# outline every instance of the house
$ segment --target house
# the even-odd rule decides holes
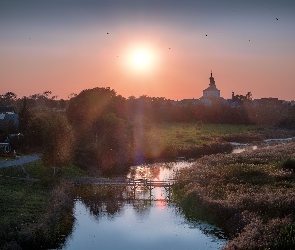
[[[4,142],[0,143],[0,153],[7,153],[11,151],[11,148],[9,143],[7,142]]]
[[[280,100],[277,98],[260,98],[262,99],[257,99],[253,100],[254,107],[255,106],[266,106],[277,107],[281,106],[286,102],[282,100]]]
[[[16,113],[14,108],[13,107],[5,106],[0,106],[0,114],[15,114]]]
[[[0,107],[0,123],[4,123],[12,121],[12,122],[14,126],[18,126],[19,121],[18,120],[18,115],[13,107],[1,106]]]

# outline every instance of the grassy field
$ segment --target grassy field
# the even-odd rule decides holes
[[[23,166],[26,172],[26,174],[20,166],[12,167],[0,168],[0,176],[7,176],[21,178],[25,178],[27,172],[31,178],[36,179],[38,179],[42,181],[49,180],[55,181],[63,178],[67,178],[81,176],[85,174],[81,169],[74,165],[69,165],[64,167],[59,170],[58,174],[54,178],[53,174],[53,170],[52,168],[48,168],[43,165],[41,160],[33,162],[27,164]]]
[[[21,221],[30,223],[35,221],[44,213],[48,199],[50,190],[39,182],[31,182],[9,178],[0,177],[0,212],[1,210],[0,219],[0,224],[7,224],[13,221]]]
[[[177,147],[187,147],[193,145],[199,146],[203,144],[209,144],[214,142],[220,138],[226,135],[233,134],[249,134],[261,132],[261,128],[254,126],[238,125],[216,124],[209,124],[187,123],[170,123],[166,124],[160,124],[152,126],[147,132],[146,136],[148,141],[152,144],[160,145],[161,146],[174,145]]]
[[[143,130],[135,131],[136,136],[135,139],[136,150],[142,152],[144,157],[149,160],[156,159],[163,159],[169,161],[181,156],[192,158],[197,158],[204,155],[229,152],[233,149],[229,142],[249,143],[253,142],[260,143],[265,139],[274,138],[283,138],[290,137],[295,135],[294,131],[286,130],[281,130],[276,128],[247,125],[209,124],[189,123],[165,123],[161,124],[154,124],[147,126]]]
[[[72,165],[62,168],[56,177],[53,177],[53,170],[49,168],[44,167],[41,161],[37,161],[24,165],[25,173],[20,166],[12,167],[0,168],[0,224],[7,223],[14,221],[18,221],[19,219],[32,222],[37,220],[44,212],[51,192],[55,185],[60,179],[65,178],[81,176],[85,174],[81,169]],[[37,179],[37,181],[33,181],[18,179],[21,178],[26,178],[28,173],[31,179]]]
[[[219,224],[229,235],[231,240],[224,249],[228,250],[239,249],[293,249],[295,242],[295,148],[295,143],[290,143],[260,149],[239,154],[220,154],[208,156],[199,159],[192,167],[182,170],[178,177],[179,182],[175,192],[176,198],[181,205],[188,218],[200,219]]]
[[[0,173],[0,248],[15,249],[19,246],[26,248],[35,247],[39,247],[43,244],[52,247],[56,247],[63,241],[58,236],[71,229],[73,219],[71,212],[73,202],[69,199],[70,185],[62,181],[63,178],[81,176],[85,173],[75,166],[68,166],[62,169],[55,178],[53,175],[53,170],[43,166],[41,161],[37,161],[23,166],[26,172],[23,171],[21,167],[15,167],[1,168]],[[31,179],[26,179],[28,173]],[[60,223],[65,220],[69,223]]]

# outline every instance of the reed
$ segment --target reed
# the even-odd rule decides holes
[[[194,217],[194,209],[186,204],[199,204],[192,206],[199,211],[206,211],[207,216],[225,230],[230,240],[225,249],[291,249],[294,245],[295,229],[294,231],[295,197],[294,191],[295,185],[295,174],[291,168],[295,154],[295,143],[287,143],[289,144],[273,146],[239,154],[230,154],[228,155],[220,154],[202,157],[195,164],[189,168],[181,171],[178,177],[178,184],[175,192],[177,201],[182,205],[185,212],[189,218]],[[202,206],[202,210],[198,209]]]

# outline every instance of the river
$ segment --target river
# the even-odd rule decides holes
[[[170,197],[168,191],[161,187],[154,188],[150,191],[139,186],[134,193],[128,188],[119,190],[108,187],[103,188],[93,185],[92,187],[78,192],[76,197],[74,209],[75,223],[71,235],[67,239],[62,249],[66,250],[91,249],[105,249],[112,250],[123,249],[134,250],[139,249],[143,250],[147,249],[162,250],[193,250],[220,249],[226,245],[226,239],[220,229],[212,225],[206,223],[206,218],[202,221],[190,220],[186,218],[180,207],[170,201]],[[183,161],[182,162],[160,163],[156,164],[136,166],[132,167],[127,177],[140,180],[163,181],[173,181],[178,171],[182,168],[189,167],[191,163]],[[263,144],[258,146],[236,143],[232,143],[235,147],[232,153],[239,153],[250,150],[255,150],[259,147],[266,147],[269,143],[269,139]],[[273,139],[274,143],[284,143],[288,139]]]
[[[68,238],[63,248],[67,250],[90,249],[106,249],[111,250],[124,249],[133,250],[138,249],[173,250],[220,249],[227,243],[221,230],[214,226],[204,222],[188,220],[177,205],[169,201],[169,195],[163,187],[155,187],[151,192],[138,187],[132,199],[128,199],[128,190],[119,191],[119,193],[108,194],[109,198],[105,195],[101,197],[96,196],[92,198],[88,195],[77,195],[74,208],[75,222],[72,233]],[[179,169],[189,166],[192,163],[184,162],[177,162],[166,164],[157,164],[132,167],[130,172],[127,177],[139,179],[145,179],[157,181],[168,180],[172,179]],[[94,187],[88,193],[102,193],[109,192],[109,188],[102,192],[98,187]]]

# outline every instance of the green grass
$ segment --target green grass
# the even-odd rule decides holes
[[[64,178],[77,177],[85,175],[85,173],[83,170],[76,166],[71,164],[59,169],[59,171],[55,177],[53,175],[53,168],[48,168],[43,165],[41,160],[40,160],[38,161],[37,161],[25,164],[23,167],[30,177],[34,179],[38,179],[42,181],[46,181],[51,180],[53,181],[57,179]],[[0,176],[7,176],[19,178],[24,178],[27,176],[26,175],[20,166],[14,166],[16,167],[12,167],[0,168]]]
[[[50,168],[43,167],[42,161],[37,161],[35,162],[29,163],[23,166],[24,168],[31,178],[41,180],[39,181],[31,181],[21,180],[17,178],[24,178],[27,176],[20,167],[9,167],[0,169],[0,225],[16,221],[27,221],[32,222],[37,220],[46,209],[47,204],[50,192],[55,184],[59,179],[73,177],[81,176],[85,175],[83,171],[77,167],[73,165],[66,166],[58,172],[57,176],[53,177],[53,170]]]
[[[0,224],[7,224],[13,222],[19,221],[32,223],[38,219],[42,214],[45,210],[45,206],[47,202],[50,190],[46,187],[40,182],[31,182],[14,179],[10,178],[0,177],[0,212],[1,210],[0,219]]]
[[[67,166],[60,170],[54,178],[52,168],[47,168],[43,166],[42,161],[38,161],[23,165],[23,167],[30,177],[37,180],[24,180],[19,178],[27,177],[21,167],[9,167],[0,169],[0,248],[11,249],[9,244],[23,246],[27,249],[34,249],[39,248],[42,244],[45,248],[56,249],[64,241],[65,237],[60,237],[60,235],[67,235],[71,232],[74,219],[72,215],[73,202],[68,199],[72,186],[62,179],[66,178],[85,175],[84,172],[74,165]]]
[[[26,176],[26,175],[23,170],[22,170],[20,166],[16,166],[14,167],[10,167],[0,168],[0,176],[7,176],[19,178],[25,178]]]
[[[195,123],[170,123],[166,124],[160,124],[151,126],[150,130],[146,132],[147,144],[153,145],[159,147],[164,147],[168,145],[173,145],[177,147],[188,147],[193,145],[197,145],[208,144],[213,143],[218,138],[225,135],[232,134],[244,134],[253,132],[258,132],[258,127],[256,126],[237,125],[217,124],[207,124],[199,125]]]

